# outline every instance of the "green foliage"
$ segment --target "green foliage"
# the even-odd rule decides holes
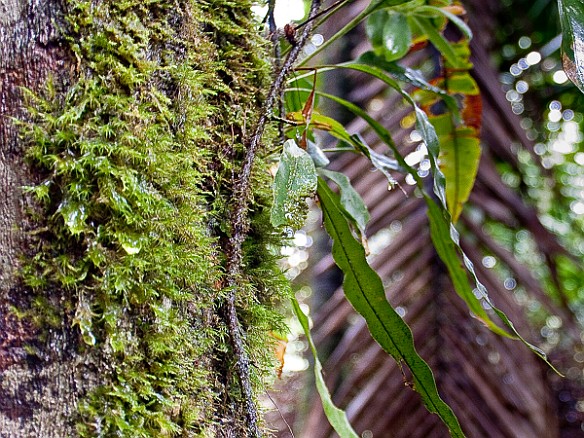
[[[386,61],[393,61],[402,58],[409,50],[412,43],[412,37],[410,27],[407,22],[406,17],[402,14],[385,10],[381,10],[373,14],[368,18],[366,27],[367,33],[376,54],[383,56]]]
[[[365,318],[371,335],[387,353],[391,355],[400,365],[404,362],[411,372],[414,383],[413,387],[421,396],[424,403],[430,412],[438,414],[453,436],[460,437],[464,436],[457,419],[450,408],[440,397],[430,368],[415,350],[411,330],[387,301],[381,279],[368,264],[363,246],[354,239],[342,211],[342,207],[338,198],[323,181],[319,180],[318,194],[324,218],[324,223],[327,231],[333,240],[332,254],[336,263],[344,274],[343,287],[346,296],[357,312]]]
[[[246,1],[238,6],[235,21],[222,0],[200,3],[187,0],[172,5],[162,2],[72,1],[68,2],[64,37],[77,62],[75,80],[68,88],[49,83],[43,97],[27,93],[32,123],[22,123],[22,136],[29,145],[27,155],[31,167],[41,180],[26,190],[41,207],[35,217],[42,232],[37,234],[40,249],[24,270],[24,280],[37,294],[25,315],[41,326],[59,326],[68,320],[79,331],[81,352],[94,359],[102,381],[80,401],[77,425],[80,436],[207,436],[226,409],[223,397],[239,398],[237,385],[220,376],[229,374],[229,347],[218,309],[225,292],[222,287],[224,257],[218,250],[220,240],[229,235],[230,174],[241,164],[242,133],[259,107],[270,66],[263,60],[264,42],[257,34]],[[269,330],[284,330],[274,307],[287,290],[269,247],[281,244],[269,221],[268,165],[260,159],[253,173],[254,188],[249,235],[244,244],[245,277],[237,301],[255,368],[252,378],[256,387],[273,373]]]
[[[367,19],[366,30],[374,50],[361,55],[357,60],[340,64],[313,66],[311,71],[293,79],[289,94],[316,95],[333,101],[364,120],[390,149],[390,157],[373,151],[358,134],[350,134],[341,123],[313,109],[309,117],[302,110],[302,103],[297,104],[287,117],[309,130],[322,130],[339,140],[341,145],[333,151],[361,153],[385,174],[390,184],[394,183],[393,172],[407,173],[412,177],[427,206],[431,238],[437,253],[446,266],[456,291],[474,315],[495,333],[523,342],[530,350],[547,362],[546,354],[522,338],[506,315],[490,301],[485,286],[480,283],[470,260],[461,249],[457,230],[453,224],[458,219],[473,187],[480,159],[479,131],[482,107],[478,87],[468,71],[472,66],[469,61],[470,50],[467,38],[452,43],[441,34],[449,20],[468,38],[473,37],[469,27],[456,15],[464,12],[463,8],[449,1],[433,2],[431,6],[422,1],[400,2],[373,2],[316,51],[326,50],[327,45],[344,35],[361,21]],[[421,374],[414,376],[416,389],[421,392],[426,405],[431,412],[438,412],[454,434],[463,434],[451,410],[439,399],[432,376],[426,364],[420,365],[411,340],[411,332],[387,302],[378,276],[365,262],[365,248],[356,241],[349,224],[354,225],[363,234],[368,218],[363,214],[368,211],[361,200],[350,196],[353,191],[346,176],[320,167],[319,173],[335,181],[340,186],[340,200],[320,179],[318,193],[326,229],[333,239],[333,257],[345,276],[343,286],[347,300],[365,317],[372,336],[399,362],[403,360]],[[380,80],[399,93],[413,108],[417,130],[426,146],[433,176],[433,193],[430,193],[416,169],[408,165],[387,129],[360,107],[339,97],[306,87],[308,77],[336,69],[350,69],[366,73]],[[436,80],[428,82],[421,74],[394,63],[408,53],[413,43],[431,42],[442,56],[444,69]],[[419,88],[412,98],[398,80]],[[404,356],[404,344],[396,345],[402,341],[408,344],[408,360]],[[403,336],[391,336],[392,330],[400,331]],[[499,319],[503,328],[493,321],[494,316]]]

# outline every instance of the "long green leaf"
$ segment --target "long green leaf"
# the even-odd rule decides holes
[[[345,412],[334,405],[322,374],[322,366],[319,360],[316,348],[311,337],[308,318],[302,310],[296,298],[292,298],[292,305],[295,313],[302,327],[314,358],[314,371],[316,387],[320,397],[325,414],[331,425],[341,438],[358,438],[357,434],[349,423]]]
[[[562,58],[564,70],[569,79],[584,93],[584,5],[581,0],[558,0],[560,16],[560,20],[562,28]]]
[[[555,371],[558,375],[563,376],[548,360],[544,351],[528,342],[518,333],[513,324],[504,312],[494,306],[488,295],[487,289],[478,279],[473,264],[460,247],[458,233],[448,216],[448,212],[439,207],[428,195],[424,193],[428,210],[432,241],[441,259],[446,265],[456,290],[476,316],[493,332],[505,337],[519,340],[535,354],[545,361],[549,367]],[[508,330],[507,332],[494,324],[482,306],[483,303],[498,316]],[[461,253],[465,268],[474,278],[476,286],[476,291],[470,291],[470,286],[466,272],[460,263],[459,254]]]
[[[381,279],[367,262],[364,248],[353,236],[346,219],[343,214],[338,196],[333,193],[323,180],[319,178],[317,192],[322,208],[325,227],[333,241],[332,253],[335,262],[344,274],[343,287],[345,295],[356,311],[364,317],[372,336],[386,352],[392,356],[400,365],[403,361],[411,371],[415,389],[420,395],[423,402],[429,411],[438,415],[455,438],[465,436],[456,417],[450,408],[439,396],[434,378],[428,365],[419,355],[415,349],[411,330],[387,301]]]

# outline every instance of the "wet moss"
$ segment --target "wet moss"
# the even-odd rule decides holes
[[[250,2],[180,0],[175,2],[144,1],[73,1],[68,1],[64,39],[76,61],[68,85],[56,87],[49,83],[43,96],[28,94],[32,123],[23,123],[22,134],[29,145],[27,158],[39,182],[25,189],[36,201],[35,255],[23,270],[23,279],[35,296],[25,315],[40,327],[73,324],[79,335],[78,353],[92,357],[103,381],[80,401],[76,426],[81,436],[208,436],[225,421],[239,422],[239,390],[230,368],[228,335],[218,311],[226,292],[222,289],[225,259],[220,243],[229,237],[229,206],[247,135],[255,123],[269,79],[266,46],[250,16]],[[281,244],[269,221],[270,187],[266,159],[260,152],[254,172],[249,214],[250,232],[244,246],[244,265],[237,305],[253,366],[256,390],[274,373],[269,330],[283,330],[280,316],[273,309],[289,289],[277,268],[272,249]]]

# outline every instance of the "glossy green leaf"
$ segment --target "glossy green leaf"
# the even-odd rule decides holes
[[[479,165],[481,152],[480,143],[475,130],[471,128],[459,127],[449,134],[440,137],[441,142],[440,155],[440,167],[446,179],[446,196],[448,208],[454,223],[456,223],[462,211],[463,206],[468,199],[474,184]]]
[[[58,207],[58,212],[62,217],[65,224],[69,231],[73,235],[80,235],[87,227],[85,222],[87,218],[87,214],[86,207],[81,203],[65,199]]]
[[[358,313],[364,317],[372,336],[386,352],[392,356],[399,364],[405,363],[411,371],[415,389],[420,395],[424,404],[430,412],[437,414],[449,429],[453,437],[464,437],[459,422],[451,409],[439,396],[434,378],[428,365],[419,355],[415,349],[411,330],[387,301],[384,288],[380,278],[367,262],[364,248],[353,236],[343,213],[338,196],[333,193],[323,180],[319,179],[317,192],[321,205],[325,227],[333,241],[332,251],[335,262],[344,274],[343,287],[346,297]]]
[[[558,0],[560,16],[560,20],[562,28],[562,58],[564,71],[570,80],[584,93],[584,5],[581,0]]]
[[[358,438],[358,436],[350,424],[344,411],[335,406],[332,400],[322,374],[322,366],[319,360],[316,348],[311,337],[308,318],[302,310],[296,298],[292,298],[292,305],[295,313],[302,327],[314,358],[314,372],[316,387],[320,397],[325,414],[331,425],[341,438]]]
[[[357,191],[353,187],[348,177],[342,173],[324,169],[319,169],[318,173],[322,176],[325,176],[330,179],[338,185],[340,190],[340,202],[344,212],[352,223],[353,221],[363,236],[364,235],[366,226],[370,218],[369,212],[363,200]]]
[[[393,61],[401,58],[408,52],[412,42],[412,37],[409,25],[404,15],[386,10],[381,10],[372,14],[368,19],[366,25],[366,31],[369,38],[376,53],[384,57],[385,61]]]
[[[317,184],[317,178],[316,169],[313,161],[306,151],[297,146],[294,140],[287,140],[284,144],[279,166],[274,181],[274,200],[271,212],[271,222],[275,227],[286,226],[297,229],[302,226],[307,212],[306,198],[314,195]]]

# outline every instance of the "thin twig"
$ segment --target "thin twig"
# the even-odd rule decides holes
[[[257,408],[254,402],[250,374],[250,363],[244,344],[244,334],[236,311],[236,294],[239,284],[239,278],[242,259],[242,244],[247,234],[248,228],[247,208],[248,208],[252,166],[265,128],[270,119],[274,105],[278,99],[286,78],[291,71],[314,26],[314,21],[310,20],[304,28],[297,42],[288,55],[270,88],[261,113],[251,137],[247,143],[242,169],[233,186],[233,204],[231,210],[231,235],[226,253],[227,257],[227,284],[229,292],[226,302],[226,321],[236,362],[235,366],[245,401],[245,405],[248,436],[257,438],[261,436],[258,424],[258,415]],[[313,0],[310,8],[309,19],[316,16],[320,7],[322,0]]]
[[[274,61],[273,65],[275,74],[278,74],[281,67],[282,53],[280,41],[280,34],[278,31],[274,16],[275,8],[275,0],[269,0],[268,7],[267,19],[269,35],[273,45],[274,55]],[[283,89],[281,89],[278,98],[279,117],[282,118],[285,111],[283,97]],[[284,125],[281,120],[278,124],[278,132],[281,143],[285,142]]]
[[[283,414],[274,400],[267,390],[263,389],[266,395],[272,403],[277,411],[280,417],[288,429],[290,433],[292,438],[295,438],[295,436],[292,429],[290,425],[285,418]]]

